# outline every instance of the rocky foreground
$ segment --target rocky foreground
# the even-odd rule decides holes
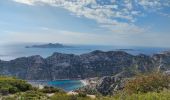
[[[35,56],[18,58],[10,61],[0,61],[0,74],[3,75],[9,75],[18,77],[23,79],[30,80],[46,80],[67,79],[81,79],[95,77],[111,76],[124,72],[124,74],[123,75],[128,77],[140,72],[150,72],[154,70],[166,71],[170,70],[170,54],[169,52],[165,52],[161,54],[155,54],[152,56],[143,55],[143,54],[135,56],[122,51],[111,51],[105,52],[97,50],[86,54],[79,55],[69,54],[55,53],[52,55],[46,58],[42,58],[41,56],[37,55]]]

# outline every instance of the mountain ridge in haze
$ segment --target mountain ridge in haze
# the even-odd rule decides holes
[[[158,70],[165,71],[170,70],[170,53],[155,54],[152,56],[148,56],[143,54],[135,56],[122,51],[110,51],[106,52],[98,50],[92,52],[80,55],[69,54],[57,53],[57,52],[50,56],[46,58],[44,58],[38,55],[35,56],[25,57],[18,58],[10,61],[0,61],[0,71],[1,75],[6,75],[15,76],[23,79],[30,80],[46,80],[67,79],[81,79],[93,77],[111,76],[119,73],[123,71],[131,72],[135,74],[137,72],[141,73],[150,72],[154,70]]]

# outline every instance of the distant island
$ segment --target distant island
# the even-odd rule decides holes
[[[118,51],[135,51],[135,49],[115,49]]]
[[[29,46],[24,47],[26,48],[63,48],[70,47],[72,46],[68,46],[58,43],[49,43],[47,44],[35,45]]]

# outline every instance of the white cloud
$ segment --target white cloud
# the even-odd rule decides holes
[[[29,5],[33,5],[34,4],[34,0],[12,0],[19,3],[21,3]]]
[[[170,14],[160,12],[157,14],[163,15],[161,16],[169,17],[170,19]]]
[[[29,5],[38,5],[45,4],[50,5],[56,7],[61,7],[68,10],[72,13],[77,16],[82,17],[82,16],[89,19],[92,19],[99,23],[101,26],[102,27],[108,28],[114,31],[120,30],[122,32],[126,32],[128,31],[131,33],[140,32],[144,29],[142,27],[142,29],[137,26],[134,25],[135,20],[136,22],[137,17],[143,14],[144,12],[135,8],[136,6],[140,6],[145,11],[156,11],[156,12],[164,7],[169,7],[170,5],[170,1],[168,0],[13,0],[13,1],[24,4]]]

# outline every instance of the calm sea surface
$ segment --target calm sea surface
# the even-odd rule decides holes
[[[73,47],[69,48],[25,48],[25,46],[29,45],[33,45],[31,44],[16,44],[14,45],[0,45],[0,59],[3,60],[11,60],[20,57],[25,57],[35,55],[40,55],[45,58],[51,55],[55,52],[57,52],[71,54],[69,53],[74,54],[80,55],[78,54],[88,53],[95,50],[109,51],[114,50],[112,51],[118,50],[122,50],[134,55],[136,55],[141,53],[145,54],[150,55],[164,51],[170,50],[169,48],[156,48],[138,47],[129,47],[111,46],[105,46],[87,45],[69,45]]]
[[[84,86],[84,84],[79,80],[59,80],[55,81],[50,81],[46,83],[50,86],[58,87],[64,89],[65,91],[69,91],[74,90],[80,87]]]
[[[84,86],[84,84],[80,81],[82,80],[62,80],[48,81],[34,80],[30,81],[32,80],[28,80],[28,82],[34,86],[43,85],[47,86],[51,86],[63,89],[66,91],[71,91]]]
[[[29,45],[33,45],[31,44],[24,44],[20,45],[16,44],[18,45],[5,45],[1,46],[0,44],[0,59],[2,60],[6,60],[6,61],[14,59],[20,57],[25,57],[35,55],[40,55],[45,58],[51,55],[55,52],[65,53],[70,54],[70,53],[79,55],[84,53],[88,53],[95,50],[109,51],[113,50],[114,51],[118,50],[122,50],[134,55],[137,55],[141,53],[144,54],[151,55],[155,53],[161,53],[159,52],[170,50],[169,48],[155,48],[137,47],[129,47],[111,46],[102,46],[82,45],[72,45],[71,44],[72,48],[25,48],[25,46]],[[83,85],[80,80],[58,80],[56,81],[52,81],[46,82],[47,85],[52,86],[59,87],[67,91],[74,90],[78,88],[83,86]]]

